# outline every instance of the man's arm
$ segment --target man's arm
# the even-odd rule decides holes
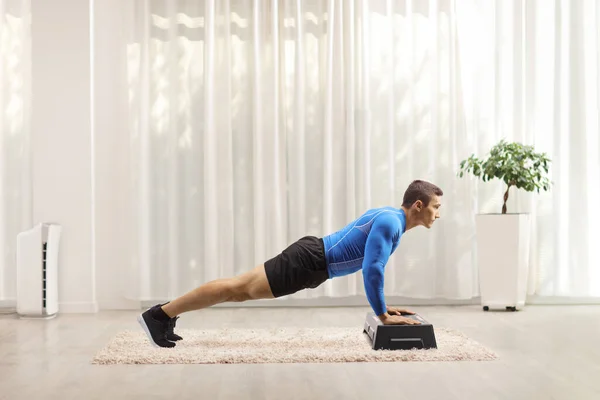
[[[375,220],[366,241],[365,253],[363,261],[363,275],[366,293],[369,302],[374,311],[382,320],[388,317],[384,296],[384,268],[389,258],[393,243],[393,237],[399,229],[394,222],[396,218],[387,218],[383,216]]]

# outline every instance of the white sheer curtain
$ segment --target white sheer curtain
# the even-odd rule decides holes
[[[600,6],[595,0],[515,1],[472,1],[457,1],[457,22],[461,60],[460,66],[466,123],[462,135],[470,149],[482,153],[502,138],[535,145],[538,151],[547,152],[553,161],[550,173],[554,186],[549,193],[535,194],[513,192],[512,212],[530,212],[533,216],[531,267],[528,294],[580,298],[600,296],[600,254],[595,246],[599,235],[600,217],[594,205],[600,194],[599,102],[600,98],[599,64],[600,32]],[[479,184],[474,211],[498,212],[502,188],[495,184]]]
[[[30,227],[31,219],[31,189],[29,136],[30,138],[30,102],[31,98],[30,79],[31,58],[30,43],[30,2],[22,0],[0,0],[0,308],[12,308],[16,303],[16,267],[15,263],[16,235],[21,231]]]
[[[545,195],[511,194],[510,212],[533,212],[535,223],[530,294],[598,297],[600,284],[594,268],[599,258],[591,250],[598,219],[591,208],[600,188],[598,133],[598,8],[594,1],[394,1],[376,0],[348,1],[292,0],[152,1],[136,0],[127,15],[127,63],[132,164],[132,193],[136,206],[132,235],[136,238],[128,296],[143,300],[172,298],[204,282],[241,273],[271,257],[302,235],[328,235],[370,207],[400,205],[405,187],[414,179],[427,179],[440,185],[446,193],[441,221],[430,231],[419,229],[404,236],[399,249],[386,268],[385,295],[419,298],[470,299],[478,295],[474,214],[500,210],[502,185],[455,178],[457,164],[473,152],[483,155],[499,138],[523,141],[551,154],[554,189]],[[361,275],[329,281],[317,289],[294,294],[292,298],[353,296],[364,294]]]

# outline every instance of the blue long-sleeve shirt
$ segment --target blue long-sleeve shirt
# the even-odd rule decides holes
[[[383,293],[384,283],[384,268],[390,256],[395,250],[399,244],[401,235],[405,232],[406,220],[403,210],[390,207],[383,207],[369,210],[340,230],[323,238],[328,271],[330,278],[348,275],[362,269],[365,288],[368,300],[377,316],[386,313],[386,306]]]

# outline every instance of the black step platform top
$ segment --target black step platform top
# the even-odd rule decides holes
[[[389,350],[401,350],[437,348],[434,330],[432,324],[428,322],[418,314],[408,315],[402,317],[411,318],[421,323],[417,325],[384,325],[374,312],[367,312],[364,328],[364,332],[368,335],[374,350],[378,350],[382,349]]]

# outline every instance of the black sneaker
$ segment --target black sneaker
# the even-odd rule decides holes
[[[174,329],[176,325],[176,320],[180,318],[178,317],[174,317],[169,320],[168,324],[168,328],[166,336],[167,339],[171,341],[176,341],[184,339],[180,336],[174,333]]]
[[[138,316],[137,319],[147,335],[152,345],[156,347],[166,347],[171,348],[177,345],[167,339],[167,333],[169,330],[170,320],[162,321],[154,318],[153,314],[157,307],[161,307],[161,304],[154,306]]]

